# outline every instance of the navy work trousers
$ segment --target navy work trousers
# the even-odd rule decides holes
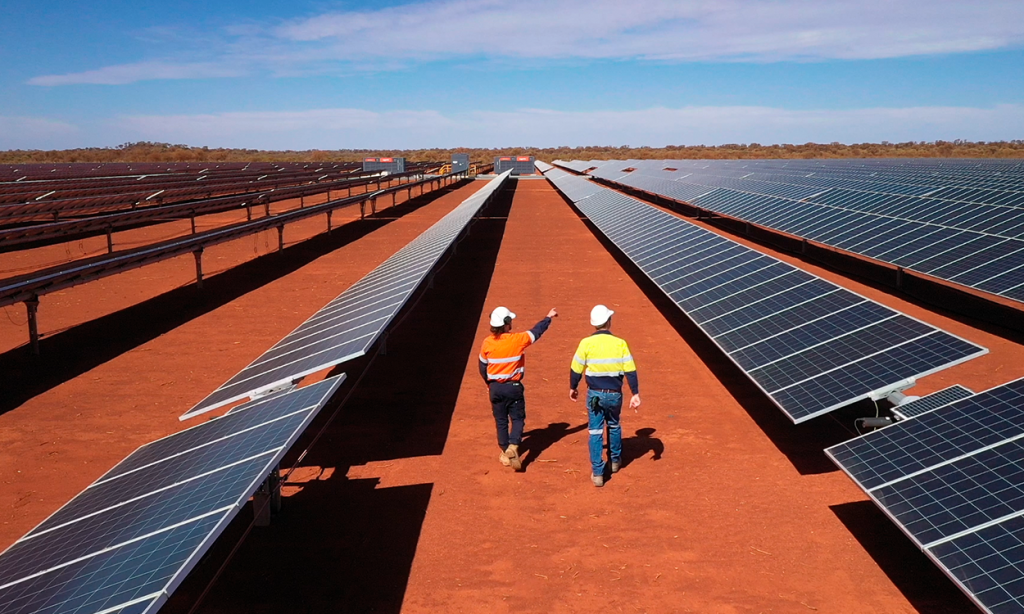
[[[519,382],[502,383],[492,382],[489,386],[489,395],[492,406],[492,412],[495,419],[498,443],[502,450],[506,449],[509,444],[521,444],[526,417],[524,391],[523,385]],[[511,421],[511,430],[508,428]]]

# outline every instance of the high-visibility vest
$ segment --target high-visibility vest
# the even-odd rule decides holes
[[[636,373],[636,366],[626,341],[606,332],[599,332],[585,338],[581,341],[571,364],[571,369],[574,373],[585,375],[588,386],[592,388],[611,389],[621,388],[623,376],[628,373]]]
[[[488,381],[498,381],[502,382],[519,381],[523,378],[525,366],[525,349],[536,341],[531,331],[519,333],[504,333],[498,336],[490,335],[484,339],[479,358],[486,365],[487,377]]]

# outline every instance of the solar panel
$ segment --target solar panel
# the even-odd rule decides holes
[[[250,397],[363,355],[369,350],[458,236],[487,201],[499,190],[509,176],[508,170],[492,180],[419,236],[357,282],[179,418],[185,420],[246,397]]]
[[[960,385],[954,385],[892,408],[892,413],[898,418],[902,420],[917,416],[950,404],[954,402],[973,395],[973,391]]]
[[[870,164],[858,160],[772,161],[627,160],[606,162],[591,172],[593,176],[834,247],[959,284],[1024,302],[1024,174],[1018,161],[997,161],[992,167],[953,165],[943,162],[876,161]],[[593,163],[573,162],[560,164],[576,169]]]
[[[870,490],[935,465],[960,457],[978,449],[994,445],[1024,433],[1024,378],[955,402],[945,407],[873,432],[827,449],[826,453],[863,489]]]
[[[235,412],[143,446],[128,457],[0,555],[0,612],[96,613],[117,612],[136,614],[156,611],[266,477],[346,377],[342,374],[299,389],[273,394],[238,407]]]
[[[853,479],[892,520],[984,610],[990,612],[1024,612],[1024,410],[1024,378],[975,395],[825,450],[829,457]]]
[[[555,185],[725,352],[793,421],[798,423],[878,393],[894,389],[904,380],[915,378],[984,354],[987,350],[851,292],[797,268],[631,198],[561,171],[547,173]]]

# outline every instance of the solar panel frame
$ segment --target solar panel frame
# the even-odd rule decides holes
[[[477,212],[498,192],[510,176],[510,170],[496,177],[429,228],[342,293],[181,416],[179,420],[187,420],[222,406],[292,382],[312,374],[365,355],[412,296]],[[344,307],[375,299],[379,300],[395,299],[362,320],[352,317]],[[316,334],[315,330],[334,330],[330,335]]]
[[[911,270],[1014,300],[1024,301],[1024,275],[986,284],[984,277],[959,274],[987,263],[989,258],[998,258],[1015,270],[1024,266],[1024,243],[1006,243],[1024,238],[1024,180],[1019,174],[970,176],[979,170],[971,168],[954,175],[926,171],[930,166],[883,160],[877,170],[857,165],[863,161],[819,161],[814,171],[804,176],[786,174],[775,161],[749,161],[741,166],[735,161],[707,161],[664,160],[632,161],[611,161],[590,173],[601,179],[684,202],[714,212]],[[706,194],[683,196],[670,186],[673,182],[699,191],[716,186]],[[774,173],[746,172],[758,168],[774,168]],[[628,166],[635,170],[621,174],[612,169]],[[661,170],[665,166],[682,169],[670,174]],[[931,227],[933,232],[921,231],[920,226]],[[806,190],[826,189],[809,194]]]
[[[763,302],[762,307],[774,304],[783,309],[808,301],[799,289],[813,279],[831,285],[815,276],[635,200],[607,189],[576,200],[570,194],[585,194],[576,185],[587,180],[572,176],[548,173],[553,182],[618,247],[717,344],[716,326],[705,328],[706,323]],[[903,341],[930,357],[972,348],[965,356],[954,356],[936,366],[907,356],[908,349],[891,348],[892,356],[875,358],[870,352],[860,362],[894,370],[913,365],[921,366],[903,377],[921,376],[986,353],[986,349],[880,305],[911,328],[920,327],[917,336]],[[724,346],[718,346],[793,421],[799,423],[870,395],[887,385],[895,385],[901,378],[879,382],[853,398],[836,398],[819,383],[808,380],[787,382],[784,386],[773,389],[770,381],[757,377],[738,362]],[[847,383],[858,375],[867,382],[862,364],[851,362],[837,365],[817,376],[834,385]],[[733,271],[758,284],[733,293],[713,293],[713,288],[724,288],[737,281],[728,276]],[[685,240],[700,236],[702,240],[681,249],[664,248],[665,238],[677,234]],[[801,412],[795,408],[814,401],[815,395],[834,401],[818,411]],[[707,302],[691,301],[689,308],[684,305],[690,285],[701,294],[709,293]],[[791,269],[778,275],[766,274],[759,278],[757,272],[779,266]],[[623,221],[613,225],[602,223],[611,214]],[[794,291],[792,306],[784,303],[788,291]],[[777,263],[760,267],[753,263],[763,259]],[[706,278],[709,271],[722,277]],[[643,245],[651,245],[649,250],[636,249]],[[851,292],[837,286],[835,291]],[[850,350],[846,346],[835,354]]]
[[[302,416],[289,432],[284,430],[274,446],[249,458],[165,484],[163,489],[154,484],[140,487],[135,496],[112,498],[108,506],[84,510],[79,514],[62,513],[70,502],[0,554],[0,611],[9,612],[47,611],[52,614],[98,612],[150,613],[159,608],[261,483],[346,378],[342,374],[299,389],[283,392],[240,406],[235,413],[215,419],[140,447],[136,452],[152,450],[156,443],[178,440],[196,444],[202,440],[196,436],[207,428],[212,441],[223,441],[223,424],[251,427],[252,417],[245,412],[255,409],[270,422],[281,422],[271,410],[275,407],[285,417]],[[123,472],[110,471],[92,486],[109,486],[143,473],[138,468]],[[234,488],[233,494],[195,488],[203,485],[212,488],[218,485]],[[177,447],[172,445],[165,460],[175,458]],[[131,463],[145,469],[157,464]]]

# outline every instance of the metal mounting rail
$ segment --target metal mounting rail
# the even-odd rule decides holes
[[[377,199],[391,194],[393,207],[398,192],[406,189],[411,199],[413,188],[420,187],[419,195],[432,191],[444,187],[465,176],[465,171],[426,178],[417,181],[303,208],[256,220],[244,222],[134,249],[83,259],[0,281],[0,307],[25,301],[28,314],[32,353],[39,354],[36,316],[40,296],[119,273],[190,253],[196,257],[197,286],[201,288],[203,276],[201,256],[205,248],[270,229],[278,229],[279,249],[284,247],[284,228],[286,224],[324,213],[328,214],[327,230],[331,230],[330,213],[337,209],[359,203],[363,214],[368,203],[372,212],[376,211]]]

